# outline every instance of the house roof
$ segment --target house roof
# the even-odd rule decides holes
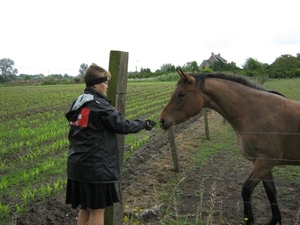
[[[215,55],[212,51],[210,58],[209,56],[209,59],[205,60],[203,60],[199,67],[201,69],[205,67],[208,67],[212,65],[213,64],[215,64],[213,63],[217,61],[220,62],[227,63],[227,59],[226,61],[223,57],[221,57],[220,53],[216,54]]]
[[[217,55],[212,52],[212,55],[210,55],[216,59],[216,61],[220,61],[225,63],[228,61],[226,60],[225,59],[221,57],[220,53],[217,54]]]

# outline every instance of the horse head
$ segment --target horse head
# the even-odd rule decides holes
[[[196,85],[196,81],[194,77],[181,71],[182,70],[177,70],[177,72],[181,77],[177,84],[176,88],[171,97],[168,103],[163,110],[160,116],[160,122],[161,128],[167,130],[174,124],[178,124],[183,122],[187,120],[191,117],[197,115],[201,110],[203,106],[203,98],[201,97],[201,93],[199,89]]]

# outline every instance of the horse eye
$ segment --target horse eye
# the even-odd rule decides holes
[[[178,96],[180,97],[184,97],[185,95],[185,93],[179,93]]]

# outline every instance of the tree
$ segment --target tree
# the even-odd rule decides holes
[[[243,66],[244,71],[247,76],[252,77],[261,76],[263,73],[264,69],[263,64],[255,59],[251,58],[248,58]]]
[[[300,79],[300,69],[296,69],[295,72],[295,77],[299,77]]]
[[[248,70],[254,71],[255,70],[261,70],[263,68],[262,63],[261,63],[258,61],[252,58],[248,58],[243,66],[243,69]]]
[[[285,78],[298,77],[298,73],[297,70],[300,69],[300,62],[298,58],[296,58],[299,56],[297,53],[297,57],[292,56],[293,55],[286,54],[284,55],[282,55],[275,60],[271,65],[270,74],[271,77],[276,78]]]
[[[163,64],[160,69],[161,72],[165,73],[176,72],[175,67],[175,66],[169,63],[167,64]]]
[[[188,72],[194,73],[199,72],[199,67],[196,61],[190,61],[192,62],[187,62],[184,66],[184,68],[186,68]]]
[[[298,59],[298,58],[288,54],[284,54],[286,55],[281,55],[280,57],[276,58],[277,59],[273,62],[272,67],[279,69],[278,68],[285,70],[294,70],[298,68],[300,68],[300,63]]]
[[[235,72],[233,71],[238,71],[240,70],[236,65],[234,62],[226,63],[227,62],[217,61],[216,62],[215,61],[211,67],[213,71],[230,71]]]
[[[217,61],[215,62],[210,66],[213,71],[225,71],[225,63],[221,61]]]
[[[0,60],[0,72],[1,70],[0,78],[0,82],[5,82],[9,80],[11,78],[16,77],[16,75],[18,72],[18,70],[14,68],[13,69],[14,63],[14,61],[8,58],[4,58]]]
[[[141,68],[140,71],[139,76],[138,74],[139,78],[145,78],[152,77],[152,74],[151,69],[147,68]]]
[[[24,78],[25,81],[27,81],[31,80],[31,76],[27,75],[25,75]]]
[[[79,72],[79,76],[82,77],[83,77],[84,74],[88,67],[88,64],[83,63],[80,65]]]

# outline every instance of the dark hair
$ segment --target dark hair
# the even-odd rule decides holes
[[[106,80],[109,80],[111,78],[111,74],[107,71],[101,67],[93,63],[87,69],[84,74],[84,80],[87,86],[91,86],[97,83],[93,83],[95,82],[100,78],[106,78]],[[101,83],[100,81],[99,83]]]

